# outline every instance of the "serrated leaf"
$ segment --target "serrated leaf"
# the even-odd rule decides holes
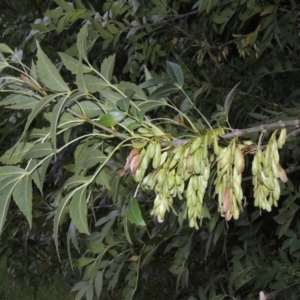
[[[36,105],[39,100],[34,97],[34,94],[29,92],[28,95],[24,94],[17,94],[13,93],[8,96],[5,98],[0,102],[0,106],[4,106],[11,109],[31,109]]]
[[[46,143],[41,143],[33,145],[27,152],[24,156],[25,159],[38,158],[44,157],[48,155],[53,153],[53,148],[51,143],[49,142],[44,142]]]
[[[115,54],[110,56],[109,57],[104,59],[102,64],[101,65],[101,74],[106,80],[110,82],[112,78],[113,68],[114,70],[115,58]]]
[[[14,175],[20,177],[23,175],[27,174],[27,171],[19,167],[15,166],[3,166],[5,167],[0,167],[0,181],[7,177]]]
[[[142,217],[138,202],[136,199],[137,198],[131,198],[128,205],[126,213],[126,217],[128,218],[129,222],[138,226],[146,226],[146,224]]]
[[[77,46],[79,54],[79,57],[83,59],[87,62],[88,62],[87,53],[87,45],[88,27],[88,23],[86,22],[82,28],[80,30],[77,36]]]
[[[108,87],[107,89],[106,89],[99,91],[101,95],[107,99],[107,101],[115,106],[118,100],[124,99],[124,97],[118,93],[115,92],[110,90]]]
[[[108,87],[109,86],[106,82],[99,78],[95,76],[91,75],[87,74],[89,75],[84,75],[83,78],[86,88],[89,93],[94,93],[98,92],[103,89]]]
[[[63,63],[68,70],[73,74],[76,75],[77,73],[78,66],[80,62],[71,56],[65,53],[60,53],[62,52],[58,53],[61,58]],[[82,65],[82,72],[85,73],[89,73],[93,70],[87,66],[83,64]]]
[[[89,230],[87,220],[87,208],[86,197],[87,199],[86,190],[86,186],[81,189],[81,190],[76,192],[73,197],[72,201],[70,202],[69,211],[71,218],[79,232],[87,234],[89,234]]]
[[[53,95],[48,95],[42,98],[34,107],[28,117],[27,120],[21,139],[23,138],[32,122],[41,111],[51,102],[59,95],[55,94],[51,94]]]
[[[21,163],[20,162],[23,160],[24,156],[29,150],[33,145],[33,144],[25,142],[22,142],[18,144],[14,147],[10,149],[9,149],[1,156],[0,161],[2,163],[8,165]]]
[[[45,85],[48,88],[55,91],[62,92],[69,92],[70,90],[68,86],[64,81],[56,67],[53,64],[43,51],[40,46],[38,42],[37,45],[37,69],[39,76],[41,80]]]
[[[98,123],[107,127],[114,126],[118,124],[120,122],[126,117],[126,113],[119,111],[110,111],[110,112],[102,116],[98,122],[100,122]]]
[[[32,181],[31,176],[27,175],[22,178],[18,183],[15,188],[13,192],[13,198],[20,210],[26,217],[29,224],[30,228],[32,227]]]
[[[161,98],[173,93],[179,91],[179,87],[172,84],[167,84],[163,86],[156,89],[149,97],[149,98],[154,100],[157,99],[161,99]]]
[[[111,187],[105,171],[106,170],[101,170],[97,176],[95,180],[96,180],[97,184],[104,186],[106,189],[111,190]]]
[[[172,80],[181,87],[183,86],[184,82],[184,78],[183,73],[181,67],[177,64],[167,61],[167,71]]]
[[[12,193],[14,189],[17,182],[17,179],[13,181],[12,180],[10,184],[6,185],[5,189],[2,189],[2,190],[0,194],[0,236],[1,236],[4,224],[5,224],[7,214],[9,206],[11,199]]]
[[[82,167],[85,168],[90,168],[98,164],[103,161],[103,160],[107,158],[105,154],[100,150],[99,149],[95,149],[88,153],[88,154],[83,162]]]

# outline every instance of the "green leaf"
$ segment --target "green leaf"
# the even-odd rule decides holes
[[[125,112],[117,111],[110,111],[110,112],[102,116],[99,121],[99,124],[103,125],[107,127],[114,126],[118,124],[120,122],[126,117],[126,113]]]
[[[27,120],[21,139],[23,138],[32,122],[36,117],[50,102],[55,101],[54,99],[59,95],[55,94],[51,94],[53,95],[48,95],[42,98],[34,107],[28,117]]]
[[[32,109],[37,103],[39,101],[32,92],[28,92],[27,95],[23,93],[21,94],[17,94],[13,93],[9,95],[0,102],[0,106],[4,106],[11,109]]]
[[[23,142],[20,143],[16,146],[7,150],[0,159],[0,162],[7,165],[16,164],[20,163],[23,160],[24,156],[29,150],[33,145],[34,144]]]
[[[0,236],[1,236],[4,224],[5,224],[7,214],[11,199],[11,196],[15,187],[16,183],[16,181],[19,179],[15,178],[17,179],[13,181],[12,180],[10,184],[6,185],[5,189],[2,190],[0,194]]]
[[[58,53],[62,60],[62,61],[65,66],[72,74],[76,75],[77,73],[78,67],[80,62],[71,56],[65,53],[60,53],[62,52]],[[84,64],[82,64],[82,72],[85,73],[89,73],[93,70],[92,69]]]
[[[37,43],[37,59],[38,57],[37,66],[37,70],[40,78],[47,88],[48,88],[55,91],[62,92],[69,92],[70,90],[68,86],[64,81],[56,67],[54,66],[50,60],[45,54],[41,48],[38,42]]]
[[[5,44],[4,43],[0,43],[0,52],[9,53],[14,54],[13,50]]]
[[[46,142],[44,143],[40,143],[32,146],[27,152],[24,156],[25,159],[38,158],[44,157],[49,155],[53,153],[53,148],[51,143],[50,142]]]
[[[75,9],[65,1],[63,0],[54,0],[55,3],[59,6],[66,11],[71,11]]]
[[[184,78],[183,73],[181,67],[177,64],[167,61],[167,71],[172,80],[181,87],[183,86],[184,82]]]
[[[87,207],[86,196],[87,198],[86,191],[86,186],[85,186],[79,191],[77,191],[73,197],[72,201],[70,202],[69,211],[71,218],[79,232],[87,234],[90,234],[89,231],[87,219]]]
[[[42,14],[45,14],[43,15],[50,17],[48,18],[56,19],[60,18],[62,16],[66,14],[63,11],[56,9],[52,10],[48,10]]]
[[[98,184],[105,187],[106,189],[111,190],[111,188],[109,180],[107,176],[107,172],[106,174],[105,170],[101,170],[97,176],[95,180],[96,180],[97,184]]]
[[[89,75],[84,75],[83,78],[86,88],[89,93],[94,93],[98,92],[103,89],[109,87],[109,84],[99,78],[95,76],[91,75],[87,74]]]
[[[30,228],[32,227],[32,180],[31,176],[27,175],[22,178],[18,183],[15,188],[13,192],[13,198],[20,210],[26,217],[29,224]]]
[[[54,152],[56,152],[57,131],[57,126],[60,115],[63,108],[68,102],[72,101],[73,98],[68,95],[64,95],[66,96],[58,100],[57,104],[54,107],[51,118],[51,123],[50,127],[51,139],[53,146]]]
[[[91,118],[98,117],[103,114],[101,107],[94,101],[90,100],[85,100],[87,101],[81,101],[72,106],[72,111],[80,115],[83,115],[83,117]]]
[[[98,300],[100,298],[103,286],[103,272],[99,272],[95,278],[95,283],[94,283],[96,295]]]
[[[88,62],[87,53],[87,45],[88,27],[88,23],[86,22],[82,28],[80,30],[77,36],[77,46],[79,54],[79,57],[83,59],[87,62]]]
[[[82,257],[80,258],[75,261],[73,266],[76,267],[83,267],[88,265],[94,262],[95,260],[95,258],[87,257]]]
[[[103,63],[101,65],[101,74],[106,80],[110,82],[112,78],[113,68],[114,70],[115,58],[115,54],[110,56],[109,57],[104,59]]]
[[[161,98],[173,93],[179,91],[179,87],[172,84],[167,84],[163,86],[156,89],[149,97],[149,98],[154,100],[157,99],[161,99]]]
[[[167,105],[167,102],[163,99],[162,99],[158,101],[152,100],[147,100],[149,101],[142,102],[138,104],[138,107],[145,112],[151,111],[159,107]]]
[[[108,89],[101,90],[100,93],[102,96],[106,98],[108,102],[115,106],[116,106],[118,100],[124,99],[124,96],[120,95],[120,94],[113,91],[112,92],[110,88],[106,88]]]
[[[146,226],[146,224],[142,217],[138,202],[134,197],[130,199],[128,207],[127,206],[126,216],[130,222],[130,223],[134,224],[138,226]]]
[[[100,163],[100,162],[104,162],[102,161],[107,158],[105,154],[104,156],[104,153],[98,149],[94,149],[93,151],[89,152],[84,161],[82,165],[83,168],[90,168]]]

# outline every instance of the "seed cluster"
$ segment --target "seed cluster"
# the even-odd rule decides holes
[[[152,191],[156,194],[153,207],[150,214],[156,217],[159,222],[163,222],[166,213],[173,209],[173,200],[176,196],[181,200],[186,199],[186,211],[185,215],[189,221],[189,226],[198,229],[205,214],[204,210],[203,201],[211,174],[211,168],[216,165],[216,176],[214,182],[214,195],[218,195],[218,209],[228,222],[231,218],[238,219],[243,207],[242,173],[245,167],[245,155],[247,148],[252,142],[245,142],[239,145],[236,137],[225,147],[221,147],[218,140],[218,136],[224,134],[222,127],[203,135],[176,146],[169,146],[162,149],[160,136],[154,136],[146,143],[132,149],[127,159],[122,175],[129,169],[136,182],[139,182],[143,189]],[[278,149],[282,148],[286,138],[286,129],[282,129],[278,139],[276,139],[277,130],[273,132],[268,142],[267,147],[263,150],[260,144],[253,149],[254,155],[252,163],[252,169],[254,192],[254,205],[269,212],[272,206],[276,206],[280,196],[280,190],[279,179],[284,182],[288,180],[286,174],[279,162],[279,154]]]

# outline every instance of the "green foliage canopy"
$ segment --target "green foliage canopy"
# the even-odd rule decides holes
[[[298,75],[299,32],[297,15],[300,9],[294,2],[238,1],[108,1],[99,7],[98,1],[86,6],[79,0],[73,3],[57,0],[48,6],[43,18],[33,22],[22,47],[14,50],[6,43],[0,43],[1,97],[0,105],[8,112],[19,112],[14,117],[18,139],[5,141],[0,170],[0,227],[5,245],[9,247],[15,221],[13,212],[20,211],[28,221],[28,229],[34,229],[38,218],[53,223],[54,240],[58,255],[69,256],[70,265],[83,270],[82,280],[75,284],[76,299],[97,297],[114,291],[118,299],[160,298],[219,299],[253,299],[264,289],[290,300],[299,293],[299,225],[298,216],[299,180],[296,174],[299,159],[298,132],[299,122]],[[10,135],[12,122],[4,114],[6,123],[2,139]],[[177,190],[173,190],[175,169],[179,176]],[[48,208],[49,214],[41,214],[41,206]],[[62,240],[67,240],[67,246],[62,247]],[[164,282],[160,274],[167,274]]]

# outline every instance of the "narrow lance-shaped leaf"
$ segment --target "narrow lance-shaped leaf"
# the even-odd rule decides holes
[[[50,142],[46,142],[44,143],[40,143],[32,146],[27,152],[24,156],[25,159],[38,158],[44,157],[52,153],[53,153],[53,148],[51,143]]]
[[[40,46],[38,42],[37,44],[37,57],[38,59],[37,64],[37,68],[39,76],[41,80],[45,85],[48,88],[55,91],[64,92],[69,92],[70,90],[68,86],[64,81],[56,67],[53,64],[43,51]]]
[[[53,95],[48,95],[44,97],[35,105],[28,117],[27,120],[23,133],[20,139],[20,140],[23,138],[32,122],[41,111],[51,102],[58,96],[60,95],[58,94],[51,94]]]
[[[77,46],[80,58],[81,58],[88,62],[87,53],[87,39],[88,31],[87,26],[88,28],[88,23],[85,23],[85,24],[80,30],[77,36]]]
[[[138,202],[136,199],[137,198],[131,198],[126,212],[126,216],[131,223],[140,226],[146,226],[146,224],[142,217]]]
[[[51,139],[53,146],[55,152],[56,152],[57,130],[57,126],[59,118],[61,114],[61,111],[66,104],[72,100],[72,97],[69,97],[67,94],[66,96],[59,100],[57,104],[55,106],[52,113],[50,130],[51,134]]]
[[[13,192],[13,198],[22,213],[25,215],[30,226],[31,229],[32,225],[32,179],[30,175],[26,175],[19,181],[15,188]]]
[[[7,165],[13,164],[17,164],[21,162],[23,160],[24,156],[33,145],[34,144],[23,142],[21,142],[12,148],[8,149],[3,155],[0,159],[0,162]]]
[[[61,56],[62,61],[65,66],[72,74],[76,75],[77,73],[79,61],[69,55],[65,53],[59,53],[60,58]],[[85,65],[82,65],[82,72],[84,73],[88,73],[92,71],[93,70]]]
[[[76,192],[73,197],[72,201],[70,203],[69,210],[70,216],[75,225],[79,232],[87,234],[89,234],[89,231],[87,219],[87,204],[86,200],[87,200],[86,190],[86,186],[84,186],[81,190]]]
[[[167,64],[167,71],[172,80],[181,87],[183,86],[184,82],[184,78],[182,70],[180,66],[179,65],[168,61]]]
[[[14,189],[16,184],[16,180],[15,180],[6,186],[6,188],[1,191],[0,196],[0,235],[1,237],[2,230],[5,223],[8,210],[11,199],[12,193]]]
[[[76,77],[76,82],[78,89],[82,91],[86,94],[88,94],[88,92],[85,82],[83,78],[82,65],[82,59],[80,58],[78,65],[78,67]]]
[[[109,57],[104,59],[103,63],[101,65],[101,73],[104,77],[104,78],[110,82],[112,78],[113,68],[114,70],[115,58],[115,54],[110,56]]]
[[[179,88],[176,86],[172,84],[167,84],[163,86],[156,89],[149,97],[151,99],[159,99],[170,94],[174,93],[179,91]]]

